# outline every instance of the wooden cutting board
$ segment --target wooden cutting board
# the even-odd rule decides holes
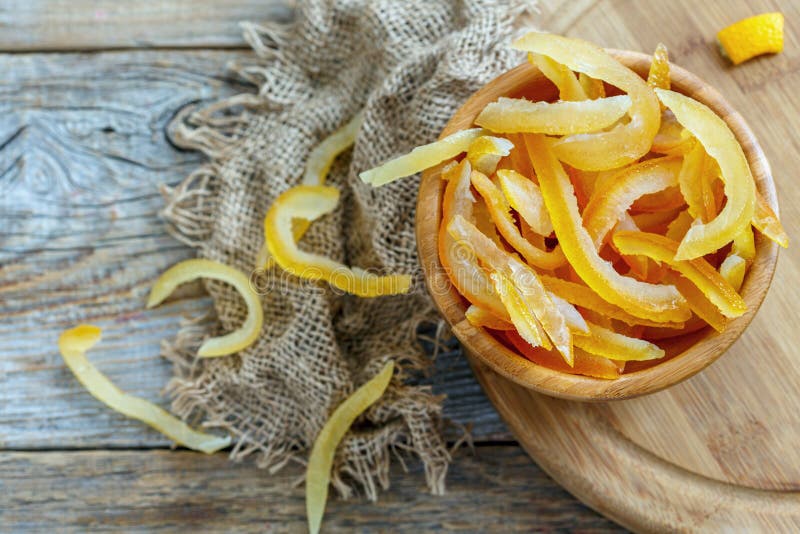
[[[800,242],[794,230],[800,222],[800,188],[796,183],[800,160],[797,124],[800,117],[800,51],[792,23],[800,20],[800,2],[663,1],[544,2],[545,28],[609,47],[651,52],[660,40],[669,46],[671,60],[714,84],[751,125],[770,160],[779,194],[781,217],[792,241],[787,251],[782,251],[771,290],[751,326],[725,356],[699,375],[668,390],[642,398],[603,404],[585,404],[549,398],[527,391],[473,362],[473,367],[483,387],[524,448],[552,477],[585,503],[631,529],[641,531],[800,531],[800,326],[798,322]],[[745,16],[776,9],[785,12],[787,23],[786,49],[783,55],[759,59],[734,68],[719,56],[713,40],[717,30]]]

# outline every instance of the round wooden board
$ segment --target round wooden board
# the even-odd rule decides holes
[[[542,468],[584,503],[635,531],[743,531],[800,532],[800,327],[796,327],[800,249],[794,230],[800,222],[800,190],[794,183],[800,157],[795,126],[800,109],[796,88],[800,82],[800,46],[788,25],[786,50],[781,55],[758,59],[734,68],[719,56],[713,39],[716,31],[741,18],[765,11],[782,11],[788,20],[800,20],[800,1],[767,2],[621,0],[543,0],[540,25],[548,30],[590,40],[606,47],[651,52],[660,40],[670,48],[671,60],[704,78],[719,90],[750,124],[771,162],[777,187],[783,223],[793,240],[788,250],[782,252],[771,290],[750,327],[728,353],[702,373],[670,389],[641,398],[602,404],[587,404],[549,398],[521,388],[473,361],[473,368],[484,389],[525,449]]]

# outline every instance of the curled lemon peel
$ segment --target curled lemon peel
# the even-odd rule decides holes
[[[717,39],[726,56],[736,65],[759,55],[782,52],[784,44],[784,15],[779,12],[772,12],[757,15],[740,20],[718,32]]]
[[[574,71],[581,72],[617,87],[629,95],[631,103],[628,113],[631,119],[627,124],[619,123],[608,131],[567,136],[554,142],[552,147],[559,159],[578,169],[597,171],[617,168],[634,161],[647,154],[660,125],[660,105],[651,88],[636,74],[596,46],[585,41],[545,33],[531,32],[516,40],[511,46],[516,49],[545,55]]]
[[[718,163],[724,185],[726,204],[715,218],[707,223],[692,226],[681,241],[677,257],[681,260],[697,258],[722,248],[749,224],[755,212],[756,205],[755,184],[743,150],[725,121],[706,106],[695,100],[676,92],[660,89],[655,89],[659,99],[674,113],[676,118],[697,140],[704,148],[706,153]]]
[[[619,274],[611,263],[601,258],[588,231],[583,227],[572,185],[562,166],[540,135],[528,135],[526,141],[530,156],[539,180],[540,188],[564,254],[581,279],[605,300],[622,308],[631,314],[650,320],[680,322],[688,319],[690,312],[683,299],[674,287],[667,285],[656,285],[643,282]]]
[[[194,430],[185,423],[156,405],[141,398],[124,393],[86,358],[86,352],[95,346],[101,339],[102,331],[96,326],[83,324],[65,331],[59,337],[58,346],[63,359],[73,374],[92,396],[112,409],[126,416],[140,421],[150,426],[178,444],[208,454],[212,454],[230,445],[231,441],[230,437],[221,437]]]
[[[617,232],[613,238],[614,244],[622,254],[637,254],[646,256],[656,261],[665,263],[679,272],[697,286],[716,307],[727,317],[737,317],[743,314],[747,309],[747,305],[741,297],[719,274],[704,258],[697,258],[690,260],[677,260],[678,243],[662,235],[643,232]]]
[[[475,120],[476,124],[492,132],[505,133],[540,133],[550,135],[563,135],[586,134],[599,131],[614,124],[627,113],[631,106],[631,99],[627,94],[591,100],[548,102],[535,102],[523,99],[501,97],[495,102],[487,104]]]
[[[410,152],[388,161],[377,167],[360,173],[359,176],[363,182],[379,187],[401,178],[415,174],[456,156],[468,150],[473,141],[486,133],[482,128],[474,128],[456,132],[444,138],[428,144],[417,147]]]
[[[269,251],[281,268],[297,277],[310,280],[324,280],[337,289],[362,297],[373,297],[406,293],[410,290],[412,278],[408,275],[396,275],[378,276],[358,268],[346,266],[328,257],[299,249],[294,239],[292,228],[292,220],[299,219],[313,221],[333,211],[339,203],[339,192],[336,188],[327,186],[313,186],[299,185],[288,190],[277,198],[266,215],[264,222],[264,233]]]
[[[234,287],[244,300],[248,313],[246,319],[239,328],[223,336],[207,339],[198,350],[198,357],[220,357],[240,351],[252,344],[259,337],[263,324],[263,311],[259,297],[253,289],[247,276],[238,270],[219,262],[203,259],[191,259],[176,264],[163,273],[154,283],[147,301],[147,309],[156,306],[169,296],[180,285],[201,278],[210,278],[229,284]]]
[[[390,360],[384,366],[379,373],[360,387],[337,407],[323,427],[314,442],[306,469],[306,507],[309,530],[312,534],[318,533],[320,528],[325,509],[334,457],[337,448],[354,421],[383,395],[391,380],[394,370],[394,363]]]

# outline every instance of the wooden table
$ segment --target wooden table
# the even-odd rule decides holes
[[[167,235],[157,213],[162,204],[157,185],[177,182],[202,161],[201,155],[176,149],[170,141],[169,120],[184,108],[246,90],[227,75],[226,64],[250,57],[236,22],[291,18],[291,9],[278,0],[142,0],[131,4],[110,0],[5,0],[0,8],[0,106],[0,330],[0,531],[113,529],[169,531],[194,527],[208,531],[237,530],[302,531],[305,525],[303,490],[295,484],[303,469],[293,465],[272,476],[248,462],[232,464],[221,454],[211,457],[169,449],[169,443],[157,433],[107,410],[83,391],[63,365],[55,347],[58,332],[81,321],[99,324],[106,331],[105,342],[91,357],[103,371],[133,394],[164,403],[160,390],[170,376],[170,366],[159,358],[159,342],[174,335],[182,318],[206,311],[211,302],[194,286],[168,305],[145,312],[143,300],[154,278],[168,266],[191,255],[190,250]],[[447,496],[432,499],[425,491],[420,466],[412,463],[408,474],[395,465],[391,488],[378,503],[332,500],[324,524],[329,531],[354,529],[502,531],[557,530],[609,531],[618,528],[568,495],[525,456],[481,392],[456,347],[438,357],[431,381],[436,391],[448,394],[444,412],[455,422],[448,437],[457,440],[460,425],[471,425],[475,448],[458,450],[449,475]],[[769,138],[764,148],[777,169],[785,159],[776,140],[784,136],[789,150],[796,149],[784,126],[768,123],[759,112],[768,83],[797,70],[786,54],[731,69],[717,54],[713,41],[716,30],[746,15],[778,9],[787,13],[787,51],[797,47],[791,24],[800,19],[797,3],[765,1],[541,0],[540,27],[618,48],[651,51],[660,40],[669,46],[672,59],[716,84],[744,114],[758,136]],[[792,177],[776,175],[779,191]]]

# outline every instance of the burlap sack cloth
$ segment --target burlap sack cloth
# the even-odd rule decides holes
[[[424,462],[428,485],[435,494],[443,492],[449,457],[441,432],[441,401],[426,386],[408,385],[408,377],[425,371],[431,363],[418,344],[417,329],[421,322],[438,320],[426,292],[416,253],[413,218],[419,179],[413,177],[376,189],[361,182],[356,174],[437,138],[446,121],[473,91],[521,59],[506,48],[517,20],[527,9],[526,3],[484,0],[350,1],[298,3],[295,19],[290,24],[245,25],[245,35],[256,54],[252,65],[233,65],[234,73],[259,88],[257,93],[242,94],[179,118],[173,129],[174,141],[185,147],[204,151],[211,160],[177,187],[165,190],[168,202],[164,215],[177,237],[196,248],[198,255],[251,273],[263,238],[263,217],[276,196],[299,182],[310,149],[364,108],[365,120],[352,153],[339,157],[327,180],[343,192],[336,212],[314,223],[300,245],[344,263],[379,272],[413,274],[415,287],[408,295],[367,299],[333,292],[327,284],[299,281],[276,268],[252,278],[261,291],[265,322],[260,339],[238,355],[199,361],[194,355],[203,338],[239,327],[247,312],[235,290],[212,280],[204,283],[214,302],[217,321],[186,324],[175,341],[164,344],[164,354],[175,363],[176,375],[170,385],[174,412],[186,418],[204,418],[209,425],[224,428],[236,439],[232,459],[255,455],[259,465],[275,471],[291,460],[303,461],[318,432],[339,403],[393,358],[400,368],[386,393],[354,426],[337,452],[332,483],[345,498],[359,486],[368,498],[376,499],[377,485],[387,488],[390,454],[410,450]]]

